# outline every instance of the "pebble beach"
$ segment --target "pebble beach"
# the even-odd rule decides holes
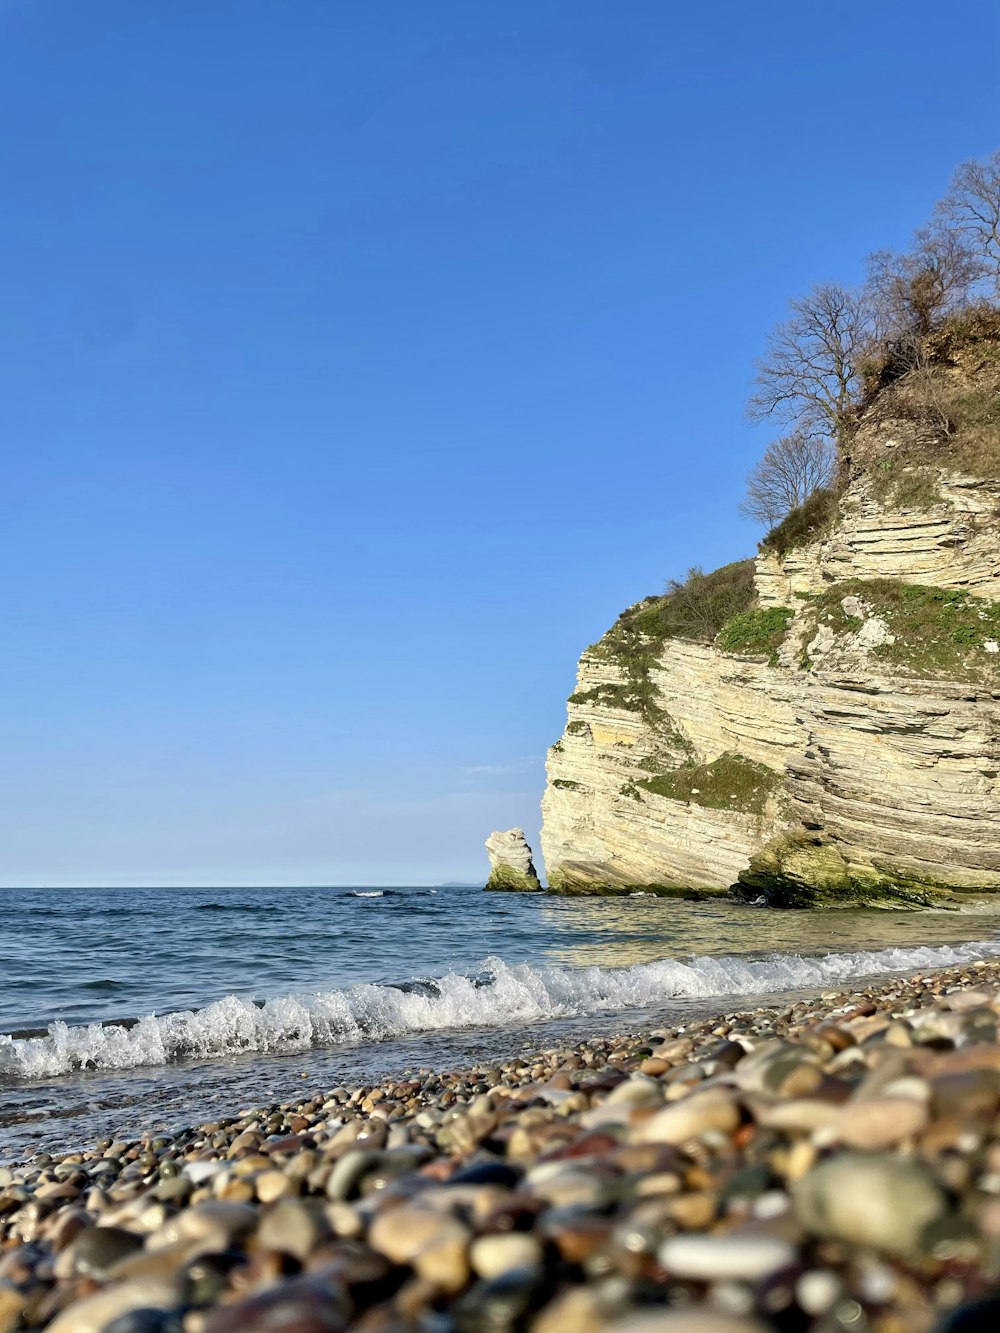
[[[450,1333],[617,1333],[920,1332],[995,1328],[1000,1310],[1000,961],[987,960],[655,1031],[602,1037],[488,1065],[436,1072],[421,1069],[378,1086],[342,1087],[169,1134],[109,1141],[58,1157],[44,1153],[0,1170],[0,1333],[46,1328],[55,1333]]]

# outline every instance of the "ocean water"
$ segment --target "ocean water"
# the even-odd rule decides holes
[[[1000,916],[982,912],[778,912],[727,902],[685,903],[642,895],[610,899],[488,894],[472,887],[431,888],[129,889],[6,890],[0,895],[0,1158],[10,1160],[26,1152],[87,1144],[103,1134],[176,1129],[203,1119],[419,1066],[447,1067],[602,1032],[683,1021],[685,1017],[809,991],[847,988],[867,977],[939,967],[1000,953]]]

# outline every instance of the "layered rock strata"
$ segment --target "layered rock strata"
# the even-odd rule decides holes
[[[564,735],[549,752],[541,844],[552,890],[705,894],[739,890],[777,904],[843,903],[918,904],[949,901],[957,894],[1000,888],[1000,482],[911,461],[897,423],[880,418],[861,429],[853,473],[829,522],[786,550],[764,549],[754,562],[752,602],[711,640],[698,642],[656,621],[662,598],[635,605],[581,660]],[[893,487],[879,486],[882,467],[893,466]]]
[[[516,828],[505,831],[494,831],[485,843],[490,862],[490,872],[486,887],[490,890],[525,891],[539,891],[541,887],[533,862],[531,849],[527,843],[522,829]]]

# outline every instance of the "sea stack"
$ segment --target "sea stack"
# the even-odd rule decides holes
[[[486,841],[485,846],[490,858],[490,874],[485,887],[489,890],[528,892],[541,891],[541,886],[532,859],[532,852],[526,841],[523,830],[518,827],[505,831],[494,831]]]

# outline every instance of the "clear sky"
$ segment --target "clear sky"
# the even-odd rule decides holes
[[[696,562],[708,567],[751,553],[759,533],[735,514],[745,474],[768,438],[741,416],[754,357],[789,296],[827,278],[853,281],[871,248],[904,244],[960,162],[1000,143],[1000,11],[993,0],[675,4],[665,0],[351,0],[0,0],[0,254],[0,437],[3,441],[0,884],[420,882],[483,877],[488,832],[520,822],[536,842],[545,748],[560,735],[578,654],[623,608]]]

